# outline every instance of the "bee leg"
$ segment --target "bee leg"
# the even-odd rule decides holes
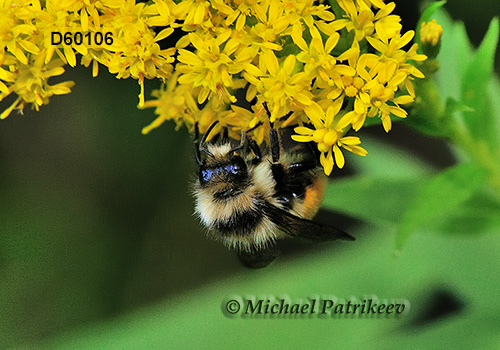
[[[294,163],[287,166],[287,170],[291,173],[295,173],[294,174],[307,171],[312,170],[318,167],[318,165],[314,162],[305,162],[301,163]]]
[[[286,188],[286,184],[285,181],[286,177],[285,170],[283,164],[279,162],[280,154],[280,142],[279,135],[276,129],[271,128],[270,133],[270,147],[272,159],[271,170],[273,175],[273,179],[276,181],[275,190],[276,188],[276,193],[279,197],[282,191],[282,190]]]
[[[257,251],[258,252],[239,252],[238,257],[242,264],[247,267],[255,269],[262,268],[267,266],[271,263],[279,256],[281,252],[277,247],[274,246],[269,248]]]
[[[290,173],[295,174],[306,171],[312,170],[316,168],[321,166],[319,159],[320,154],[314,146],[312,142],[308,142],[307,145],[311,155],[311,158],[306,161],[305,161],[298,163],[294,163],[287,166],[287,169]]]
[[[279,164],[281,141],[277,129],[274,128],[273,123],[271,123],[270,136],[270,147],[272,159],[272,166],[273,174],[276,175],[276,172],[283,172],[283,167]],[[266,102],[261,103],[270,119],[271,118],[271,114]],[[292,113],[288,113],[285,117],[287,117]]]
[[[270,130],[270,147],[272,158],[273,165],[279,162],[280,154],[280,142],[278,132],[276,129],[272,128]]]
[[[252,150],[255,155],[255,159],[253,161],[254,164],[256,165],[260,163],[262,159],[262,157],[261,152],[259,147],[255,141],[251,139],[248,139],[248,143],[250,150]]]
[[[317,165],[318,166],[320,166],[321,165],[319,160],[321,154],[315,145],[313,141],[307,143],[308,148],[312,156],[312,157]]]

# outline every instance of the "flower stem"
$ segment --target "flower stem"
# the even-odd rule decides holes
[[[465,108],[458,104],[454,107],[454,105],[446,106],[442,100],[437,86],[433,79],[426,79],[419,82],[416,87],[418,90],[417,94],[418,98],[416,107],[412,114],[412,118],[408,118],[411,126],[423,133],[445,138],[450,144],[456,147],[469,159],[473,161],[487,172],[487,183],[495,193],[498,202],[500,203],[500,160],[497,153],[485,141],[472,134],[463,121],[460,114],[460,109]]]
[[[500,162],[488,146],[483,140],[476,140],[465,126],[453,118],[453,122],[449,124],[452,137],[451,136],[451,141],[463,151],[471,159],[486,170],[488,173],[488,183],[496,193],[496,196],[500,203]]]

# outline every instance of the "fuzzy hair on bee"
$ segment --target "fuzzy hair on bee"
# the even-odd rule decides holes
[[[210,142],[206,140],[216,124],[215,122],[199,141],[199,135],[195,135],[195,153],[198,166],[198,172],[194,186],[195,212],[204,226],[208,228],[208,235],[236,252],[244,265],[254,268],[266,266],[276,258],[279,253],[276,247],[276,241],[289,237],[300,237],[315,241],[338,240],[355,240],[352,236],[336,228],[310,221],[321,205],[327,180],[312,146],[295,143],[290,139],[291,146],[284,146],[281,134],[275,129],[271,129],[269,145],[260,147],[242,131],[240,142],[230,139],[227,134],[227,130],[221,135],[216,135]]]

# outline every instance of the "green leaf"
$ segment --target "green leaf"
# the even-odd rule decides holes
[[[367,117],[364,122],[363,127],[366,127],[376,125],[380,125],[381,128],[382,126],[381,120],[378,116],[376,117]]]
[[[424,118],[425,114],[419,113],[411,114],[409,119],[405,120],[405,124],[417,131],[423,134],[435,137],[446,137],[445,129],[441,127],[441,128],[436,125],[432,122],[431,117],[425,117]],[[431,115],[432,114],[427,114],[427,116]]]
[[[433,19],[434,14],[444,5],[446,4],[446,1],[437,1],[428,6],[423,12],[417,25],[416,31],[415,40],[419,45],[421,48],[420,35],[420,30],[422,23],[427,22],[428,22]]]
[[[348,161],[359,172],[366,175],[345,179],[331,181],[328,185],[323,204],[326,208],[361,219],[370,224],[389,226],[395,226],[399,225],[420,189],[433,178],[430,177],[431,168],[425,168],[425,163],[407,153],[367,137],[363,137],[363,146],[370,152],[368,157],[353,157]],[[446,215],[435,218],[435,222],[424,217],[417,227],[439,234],[461,234],[494,231],[497,226],[495,201],[485,202],[476,197],[457,207]],[[484,179],[483,171],[471,166],[470,173],[472,189]],[[466,106],[450,99],[448,108],[457,112],[468,110]],[[459,190],[469,187],[458,184]],[[472,229],[477,221],[477,229]],[[477,220],[472,220],[476,215]],[[445,207],[451,204],[447,202]]]
[[[335,15],[338,18],[342,18],[343,15],[345,15],[345,13],[339,5],[337,0],[329,0],[328,2],[331,7],[332,11]]]
[[[462,79],[464,72],[468,65],[472,57],[472,47],[469,41],[465,27],[462,22],[454,22],[445,11],[438,11],[435,15],[435,19],[443,28],[443,33],[441,41],[441,46],[439,54],[437,58],[441,63],[440,68],[435,75],[435,79],[439,88],[441,97],[444,100],[450,96],[456,100],[461,100],[461,91]]]
[[[448,137],[448,131],[445,123],[442,122],[445,115],[441,110],[442,108],[441,95],[434,80],[428,79],[423,80],[418,80],[415,86],[419,102],[414,105],[409,111],[409,116],[404,121],[405,124],[421,133],[432,136],[439,137]]]
[[[459,113],[468,112],[472,112],[473,110],[468,106],[463,103],[452,98],[448,98],[446,102],[446,114],[451,115],[457,112]]]
[[[410,199],[415,195],[416,188],[422,183],[422,179],[401,179],[381,177],[373,177],[367,176],[332,182],[327,188],[323,205],[326,208],[341,212],[377,225],[396,225],[404,213],[406,208],[409,204]]]
[[[347,155],[349,164],[352,164],[356,171],[374,178],[401,179],[415,179],[429,176],[435,172],[435,169],[420,159],[417,155],[409,153],[406,149],[401,149],[391,144],[393,136],[390,132],[377,139],[369,135],[361,135],[362,145],[368,152],[368,156],[362,157],[351,154]]]
[[[499,276],[498,252],[500,248],[500,235],[488,236],[470,240],[428,235],[411,242],[411,248],[395,260],[387,249],[393,237],[386,232],[370,229],[359,234],[364,238],[350,244],[325,244],[321,250],[316,246],[308,252],[293,256],[285,255],[268,267],[257,271],[240,268],[231,273],[172,296],[168,296],[154,304],[61,334],[40,344],[25,348],[69,350],[74,349],[184,349],[207,348],[279,349],[299,348],[382,349],[496,349],[500,341],[499,328],[500,301],[498,297],[498,284],[492,276]],[[276,318],[245,319],[238,315],[234,318],[225,317],[221,308],[231,295],[279,296],[284,294],[295,300],[317,295],[362,298],[366,295],[382,298],[405,298],[412,304],[409,313],[402,318],[374,317],[301,318],[284,319]],[[420,326],[412,324],[412,320],[426,309],[434,307],[433,311],[439,312],[431,296],[443,289],[452,293],[465,307],[461,310]],[[194,270],[205,266],[190,264]],[[165,265],[167,271],[179,266]]]
[[[500,204],[494,198],[490,198],[487,193],[479,192],[472,197],[459,207],[452,212],[445,216],[437,219],[436,221],[429,225],[429,229],[437,233],[455,236],[462,236],[484,234],[496,234],[500,233]]]
[[[495,128],[490,127],[494,121],[494,116],[491,109],[491,103],[488,91],[489,83],[494,75],[494,59],[497,45],[499,38],[499,20],[496,18],[491,21],[488,31],[479,48],[475,53],[474,57],[468,66],[462,79],[461,90],[462,102],[473,109],[473,112],[466,112],[462,114],[468,127],[475,137],[485,139],[489,145],[496,147],[498,142],[498,135]],[[497,95],[492,98],[498,98]]]
[[[362,138],[362,145],[370,154],[366,157],[351,156],[348,161],[358,172],[365,175],[339,180],[335,179],[335,169],[333,175],[334,180],[329,183],[324,197],[323,206],[329,209],[347,214],[373,224],[384,225],[396,225],[400,220],[410,200],[413,196],[417,187],[435,171],[417,157],[397,148],[389,146],[384,140],[377,140],[365,134]]]
[[[433,79],[416,80],[415,87],[420,101],[426,101],[422,103],[416,103],[410,111],[410,115],[405,122],[411,127],[425,134],[440,137],[451,138],[449,127],[453,113],[448,112],[456,112],[452,105],[446,105],[447,110],[443,110],[445,101],[450,100],[459,101],[456,105],[463,105],[461,88],[465,72],[473,59],[473,50],[469,40],[463,23],[453,22],[444,10],[431,13],[439,8],[440,3],[435,3],[423,17],[424,21],[430,19],[431,14],[443,28],[443,33],[439,55],[433,62],[439,62],[440,66]],[[462,118],[463,109],[453,117]]]
[[[494,159],[500,159],[500,137],[497,136],[500,135],[500,82],[497,75],[497,77],[491,80],[488,89],[488,93],[490,97],[491,105],[491,112],[493,116],[491,127],[492,131],[491,132],[496,134],[497,138],[496,143],[492,143],[493,148],[494,152]]]
[[[400,250],[413,232],[418,228],[435,219],[449,215],[455,211],[463,203],[468,199],[483,185],[486,175],[483,169],[474,163],[456,165],[437,175],[428,181],[419,189],[409,205],[408,209],[404,214],[398,230],[398,236],[396,242],[396,248]]]

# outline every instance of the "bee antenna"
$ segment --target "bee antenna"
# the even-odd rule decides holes
[[[271,119],[271,115],[267,102],[263,102],[262,104],[269,118]],[[289,117],[293,114],[293,111],[289,111],[287,114],[279,118],[277,118],[277,120],[281,120],[285,119]],[[271,127],[274,127],[274,123],[271,123]]]
[[[212,123],[203,136],[202,141],[201,139],[200,145],[203,145],[206,141],[206,140],[211,132],[214,128],[219,122],[220,121],[214,121],[216,122]]]
[[[198,165],[202,165],[201,157],[201,153],[202,151],[208,155],[209,156],[214,157],[214,155],[204,147],[206,140],[211,132],[218,122],[218,121],[213,122],[211,125],[205,133],[202,138],[201,141],[198,141],[199,135],[199,127],[197,121],[195,124],[195,154],[196,160]]]
[[[232,153],[243,148],[246,142],[246,133],[242,128],[241,131],[241,137],[240,144],[232,149],[231,149],[230,153]]]
[[[195,122],[194,127],[194,139],[196,142],[199,138],[199,126],[198,122]]]
[[[202,164],[201,159],[200,149],[199,138],[199,126],[197,121],[194,126],[194,137],[195,155],[196,161],[199,166],[203,165]]]
[[[211,157],[215,157],[214,156],[211,152],[206,149],[202,147],[198,148],[209,156]]]
[[[282,120],[287,118],[291,116],[293,113],[293,111],[289,111],[288,113],[278,119],[278,120]]]
[[[246,133],[250,133],[251,132],[262,125],[263,125],[263,122],[261,121],[259,121],[256,125],[246,131]]]
[[[262,104],[269,118],[271,118],[271,115],[267,102],[262,102]]]
[[[269,118],[270,119],[271,119],[271,115],[267,102],[263,102],[262,104]],[[274,128],[274,124],[275,123],[271,122],[270,123],[271,128]]]

